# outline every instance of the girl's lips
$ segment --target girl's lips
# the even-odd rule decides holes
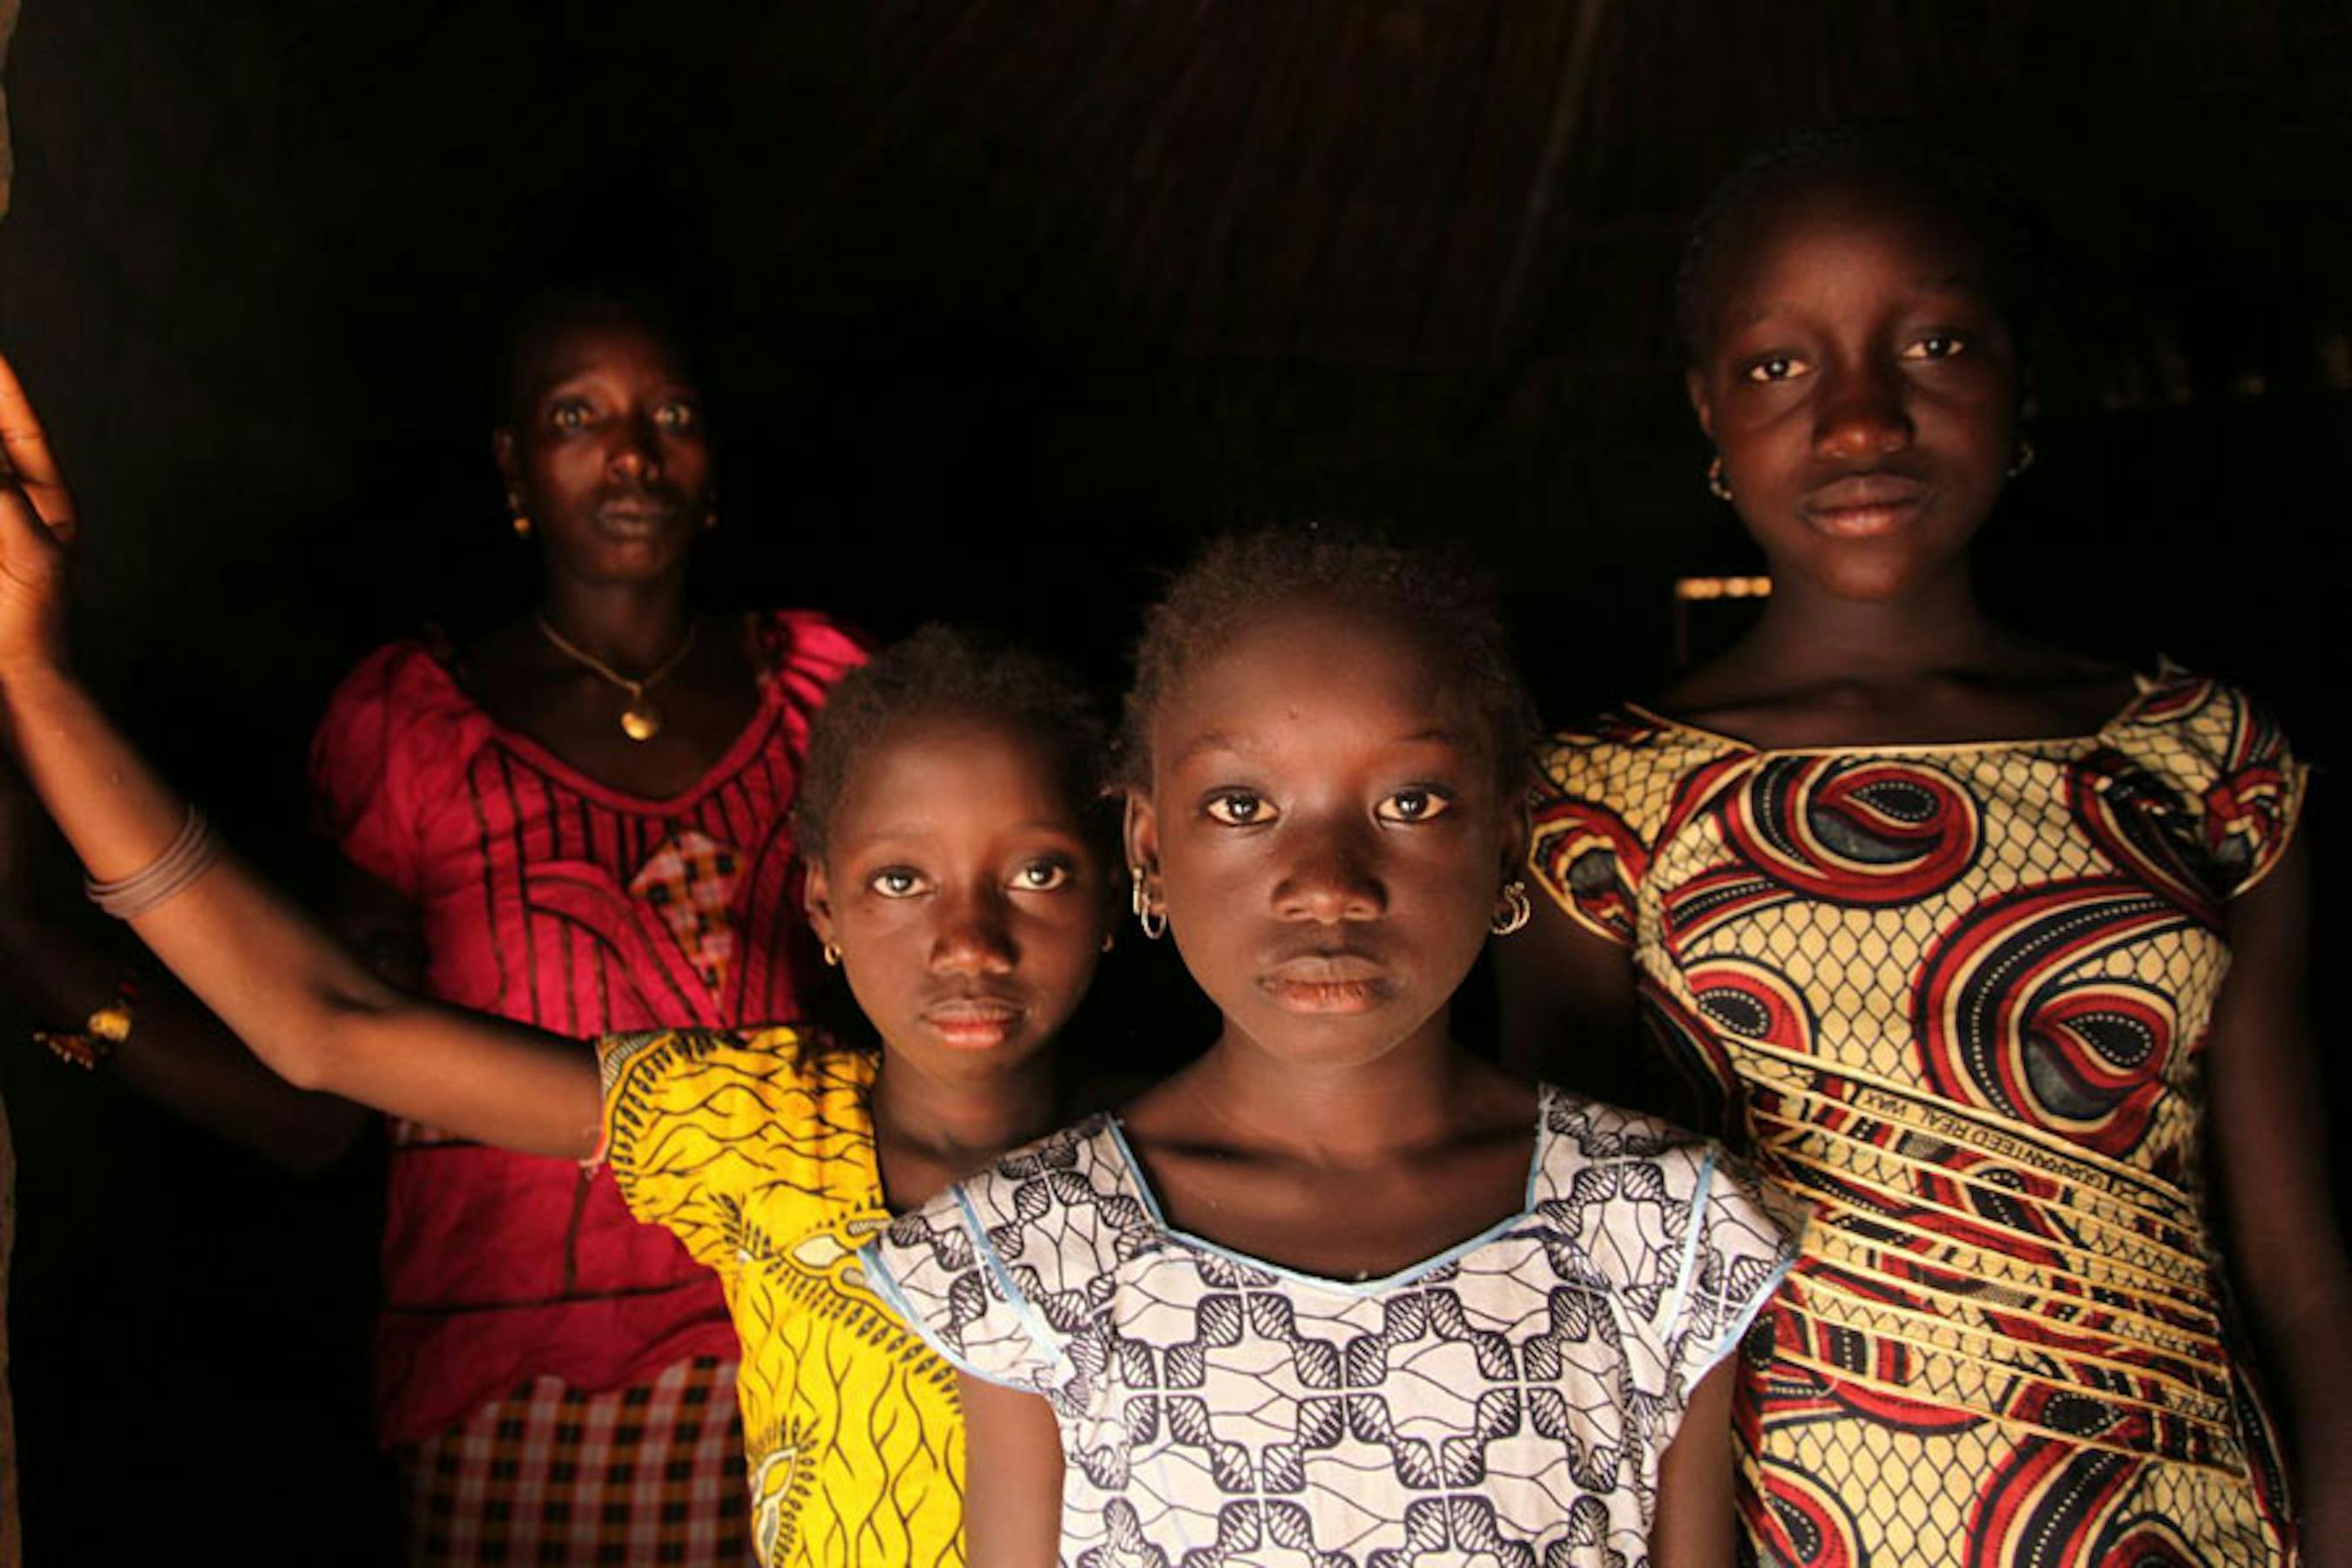
[[[1919,510],[1927,496],[1927,487],[1917,479],[1896,474],[1860,474],[1828,482],[1809,492],[1801,508],[1808,522],[1816,529],[1833,537],[1854,539],[1876,537],[1900,527]]]
[[[1260,978],[1259,987],[1276,1005],[1286,1011],[1306,1014],[1350,1014],[1365,1012],[1383,1003],[1391,986],[1386,966],[1369,956],[1349,952],[1301,954],[1277,963]]]
[[[1013,1035],[1026,1011],[1018,1004],[1005,1000],[990,998],[960,998],[936,1003],[925,1008],[919,1016],[941,1042],[952,1048],[978,1050],[1000,1047]]]
[[[1864,539],[1882,536],[1902,527],[1919,509],[1919,501],[1912,500],[1904,502],[1823,509],[1809,509],[1806,515],[1813,527],[1821,532],[1843,539]]]

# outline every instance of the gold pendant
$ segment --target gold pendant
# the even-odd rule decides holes
[[[662,720],[658,710],[640,696],[625,708],[621,717],[621,729],[632,742],[644,742],[656,736],[662,729]]]

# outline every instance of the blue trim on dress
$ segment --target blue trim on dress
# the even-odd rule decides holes
[[[1159,1231],[1169,1239],[1244,1268],[1277,1276],[1306,1287],[1351,1297],[1369,1298],[1403,1288],[1454,1263],[1537,1216],[1536,1198],[1552,1142],[1547,1116],[1554,1090],[1540,1084],[1533,1146],[1523,1208],[1431,1258],[1409,1266],[1380,1279],[1355,1281],[1333,1279],[1253,1257],[1171,1225],[1115,1115],[1105,1115],[1103,1122],[1139,1198]]]

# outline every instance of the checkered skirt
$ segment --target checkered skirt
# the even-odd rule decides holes
[[[649,1383],[605,1393],[587,1394],[550,1377],[532,1380],[436,1437],[396,1451],[410,1534],[408,1560],[416,1564],[747,1564],[751,1562],[740,1421],[735,1397],[736,1362],[703,1357],[672,1365]]]

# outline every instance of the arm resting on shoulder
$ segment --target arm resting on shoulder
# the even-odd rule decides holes
[[[1045,1398],[963,1374],[958,1382],[967,1426],[965,1537],[970,1568],[1049,1568],[1057,1562],[1064,1463],[1055,1418]]]

